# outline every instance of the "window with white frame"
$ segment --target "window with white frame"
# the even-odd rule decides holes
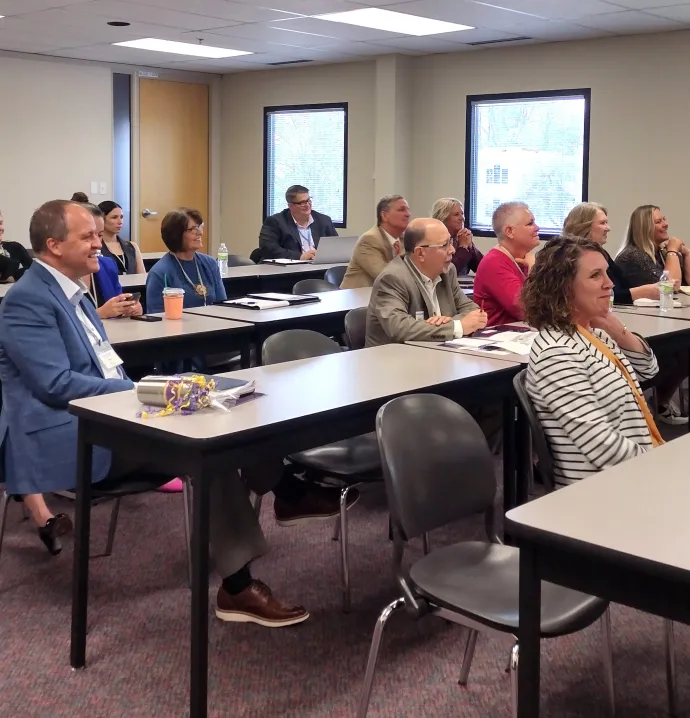
[[[330,216],[336,227],[345,227],[347,210],[347,103],[332,104],[268,107],[264,111],[264,215],[269,216],[285,208],[285,191],[293,184],[303,185],[309,189],[315,210]]]
[[[476,235],[491,236],[491,217],[498,203],[516,200],[526,202],[532,211],[542,234],[559,234],[566,216],[574,205],[587,199],[589,146],[589,119],[590,89],[500,95],[467,96],[466,194],[465,211],[468,225]]]

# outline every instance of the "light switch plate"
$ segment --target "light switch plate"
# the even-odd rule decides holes
[[[107,187],[106,182],[101,182],[100,185],[100,192],[99,190],[100,195],[106,195],[107,193]]]
[[[93,195],[97,195],[98,193],[99,188],[98,183],[97,181],[92,181],[91,183],[90,190],[90,194]]]

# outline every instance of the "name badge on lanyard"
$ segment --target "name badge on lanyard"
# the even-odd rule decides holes
[[[99,361],[106,369],[111,370],[117,368],[123,364],[122,360],[112,347],[110,343],[107,339],[103,339],[98,331],[88,323],[84,323],[84,328],[93,340],[93,347]]]
[[[417,311],[415,314],[415,319],[418,320],[424,321],[425,320],[424,313],[423,311]]]
[[[122,365],[123,361],[115,351],[107,340],[103,340],[94,347],[99,360],[107,369],[112,370]]]

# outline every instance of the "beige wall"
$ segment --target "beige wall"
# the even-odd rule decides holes
[[[434,200],[442,196],[464,196],[465,115],[466,95],[475,94],[591,87],[590,199],[608,206],[612,229],[609,240],[609,251],[617,249],[631,211],[639,204],[659,203],[669,219],[672,232],[690,241],[690,219],[687,211],[690,146],[690,32],[680,32],[500,49],[417,58],[414,65],[413,178],[411,203],[415,213],[428,212]]]
[[[263,208],[263,113],[264,106],[336,102],[348,102],[349,151],[347,228],[337,230],[342,235],[359,234],[374,223],[375,113],[375,95],[376,67],[374,62],[356,62],[342,65],[330,65],[306,68],[253,72],[225,75],[222,82],[222,112],[223,134],[222,148],[221,213],[223,235],[231,253],[248,254],[257,247]]]
[[[28,244],[28,224],[33,210],[48,199],[69,198],[75,190],[89,193],[91,181],[107,182],[107,196],[95,197],[96,201],[108,200],[112,191],[112,96],[111,69],[106,65],[100,66],[57,63],[0,56],[0,96],[3,102],[0,117],[0,208],[4,217],[6,229],[5,238]]]

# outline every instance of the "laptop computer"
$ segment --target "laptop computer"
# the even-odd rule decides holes
[[[313,264],[324,264],[347,263],[350,261],[358,237],[343,237],[339,236],[331,237],[329,236],[320,238],[316,254],[313,260]]]

